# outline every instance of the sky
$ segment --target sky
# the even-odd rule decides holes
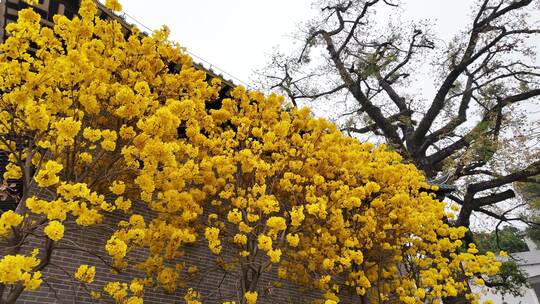
[[[272,47],[287,39],[287,34],[293,32],[297,24],[310,16],[310,0],[302,0],[286,1],[280,0],[268,1],[238,0],[228,1],[208,0],[186,1],[175,1],[153,0],[149,6],[148,1],[132,0],[121,2],[128,21],[131,16],[151,29],[156,29],[165,24],[171,29],[171,38],[198,57],[193,60],[201,62],[200,58],[232,75],[239,79],[233,79],[235,83],[241,82],[248,82],[253,69],[260,68],[266,61],[267,55],[272,52]],[[203,64],[208,68],[208,63]]]
[[[135,20],[152,30],[167,25],[171,30],[171,38],[197,56],[194,61],[203,62],[206,67],[217,68],[227,73],[224,78],[231,78],[237,84],[249,84],[255,70],[264,67],[273,48],[279,45],[286,49],[291,46],[293,33],[300,22],[308,20],[317,13],[311,6],[312,0],[276,0],[268,1],[240,0],[224,1],[216,0],[178,1],[152,0],[152,2],[139,0],[121,1],[128,21]],[[471,0],[411,0],[403,2],[403,15],[408,18],[417,19],[428,19],[436,21],[434,29],[444,39],[448,39],[459,30],[459,26],[468,20],[467,15]]]

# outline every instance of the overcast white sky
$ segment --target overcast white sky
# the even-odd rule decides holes
[[[155,0],[151,1],[133,0],[121,1],[126,13],[151,29],[156,29],[163,25],[169,26],[172,32],[172,38],[193,53],[244,82],[249,82],[253,70],[262,68],[267,61],[268,55],[276,45],[287,46],[291,41],[290,34],[294,32],[298,23],[308,19],[316,13],[311,7],[312,0],[279,0],[267,1],[241,0],[225,1],[217,0],[175,1]],[[445,40],[450,37],[467,21],[468,10],[471,0],[404,0],[404,15],[410,18],[430,19],[438,21],[435,28]]]

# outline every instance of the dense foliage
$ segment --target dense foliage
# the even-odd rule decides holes
[[[506,226],[493,232],[487,232],[475,233],[475,241],[481,253],[485,253],[490,251],[495,252],[502,250],[509,253],[514,253],[528,251],[533,248],[529,248],[523,239],[527,233],[511,226]],[[498,274],[490,277],[487,281],[486,285],[492,288],[499,293],[511,296],[522,296],[524,291],[524,286],[528,286],[528,274],[518,266],[518,260],[508,257],[503,260]]]
[[[342,135],[333,123],[312,117],[308,109],[284,109],[283,98],[235,88],[228,97],[219,95],[220,80],[206,81],[205,73],[194,68],[188,54],[167,39],[167,28],[145,38],[134,28],[127,38],[118,22],[97,19],[95,2],[84,0],[78,16],[72,20],[56,15],[54,29],[40,26],[40,16],[31,10],[20,10],[18,22],[7,27],[10,36],[0,48],[0,148],[11,156],[4,179],[22,179],[24,188],[17,212],[6,212],[0,216],[0,236],[9,242],[0,261],[0,283],[3,301],[13,304],[23,291],[41,287],[43,270],[51,265],[52,254],[69,244],[64,236],[67,223],[74,223],[82,228],[99,224],[112,214],[127,214],[103,244],[115,269],[137,268],[146,270],[146,276],[127,282],[109,282],[100,290],[89,291],[96,298],[102,293],[120,303],[143,303],[145,288],[159,287],[169,292],[191,284],[182,263],[185,245],[198,245],[202,239],[217,258],[225,248],[234,252],[233,259],[215,259],[237,275],[243,297],[229,300],[254,304],[260,291],[258,280],[267,271],[277,272],[280,278],[321,290],[326,304],[337,303],[348,292],[373,302],[438,303],[441,297],[464,295],[475,304],[477,296],[469,292],[468,279],[496,273],[500,265],[493,253],[479,254],[473,244],[466,251],[458,251],[467,228],[452,228],[444,221],[454,215],[424,189],[429,188],[422,174],[411,164],[405,164],[397,153]],[[73,276],[83,284],[91,284],[100,274],[95,267],[82,263]],[[44,246],[29,252],[22,249],[31,237],[45,239]],[[199,303],[202,295],[190,288],[185,297],[186,303]],[[135,251],[146,257],[138,262],[130,257]]]
[[[512,253],[528,251],[529,249],[523,239],[525,237],[525,233],[512,226],[506,226],[497,231],[491,232],[475,233],[475,240],[479,250],[482,252],[487,252],[489,251],[496,252],[503,250],[509,253]]]

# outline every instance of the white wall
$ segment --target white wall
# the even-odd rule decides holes
[[[495,304],[540,304],[536,295],[533,289],[527,289],[523,297],[516,298],[511,295],[505,295],[504,298],[499,294],[488,293],[482,296],[481,304],[483,300],[491,299]]]

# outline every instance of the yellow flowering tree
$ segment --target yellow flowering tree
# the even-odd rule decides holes
[[[109,281],[102,290],[117,303],[142,303],[146,286],[169,292],[193,286],[188,274],[196,269],[184,269],[185,246],[202,246],[216,256],[216,264],[237,276],[240,290],[238,298],[227,300],[255,304],[260,296],[260,279],[267,273],[277,273],[278,279],[317,290],[326,304],[338,303],[341,298],[374,302],[437,303],[443,297],[465,295],[473,304],[478,297],[469,291],[468,280],[496,273],[499,266],[493,254],[480,255],[474,246],[459,252],[466,229],[449,227],[443,219],[453,216],[425,189],[429,188],[420,172],[413,165],[403,163],[399,154],[342,135],[332,123],[312,117],[308,109],[287,108],[282,97],[235,88],[228,96],[217,96],[222,84],[216,79],[207,83],[205,73],[193,67],[190,57],[169,40],[166,27],[145,38],[134,28],[127,36],[118,22],[97,19],[95,2],[84,0],[78,16],[72,20],[56,15],[54,29],[39,26],[40,16],[29,9],[20,12],[18,22],[7,27],[10,36],[0,48],[0,150],[8,152],[10,161],[3,179],[22,179],[24,187],[17,212],[4,212],[0,218],[0,236],[8,241],[0,266],[0,297],[7,303],[14,303],[23,291],[36,289],[43,283],[42,270],[51,266],[51,253],[80,244],[68,245],[64,236],[67,224],[82,228],[98,225],[113,214],[125,214],[112,233],[103,240],[103,247],[110,257],[102,261],[116,271],[135,268],[145,270],[145,278],[134,278],[131,282]],[[90,284],[99,273],[84,261],[72,276],[81,284]],[[29,236],[43,239],[42,246],[28,253],[24,245]],[[199,303],[205,295],[187,288],[185,303]],[[144,258],[136,263],[129,256],[136,252]],[[117,1],[109,1],[114,10],[121,9]],[[97,289],[88,292],[99,297]]]

